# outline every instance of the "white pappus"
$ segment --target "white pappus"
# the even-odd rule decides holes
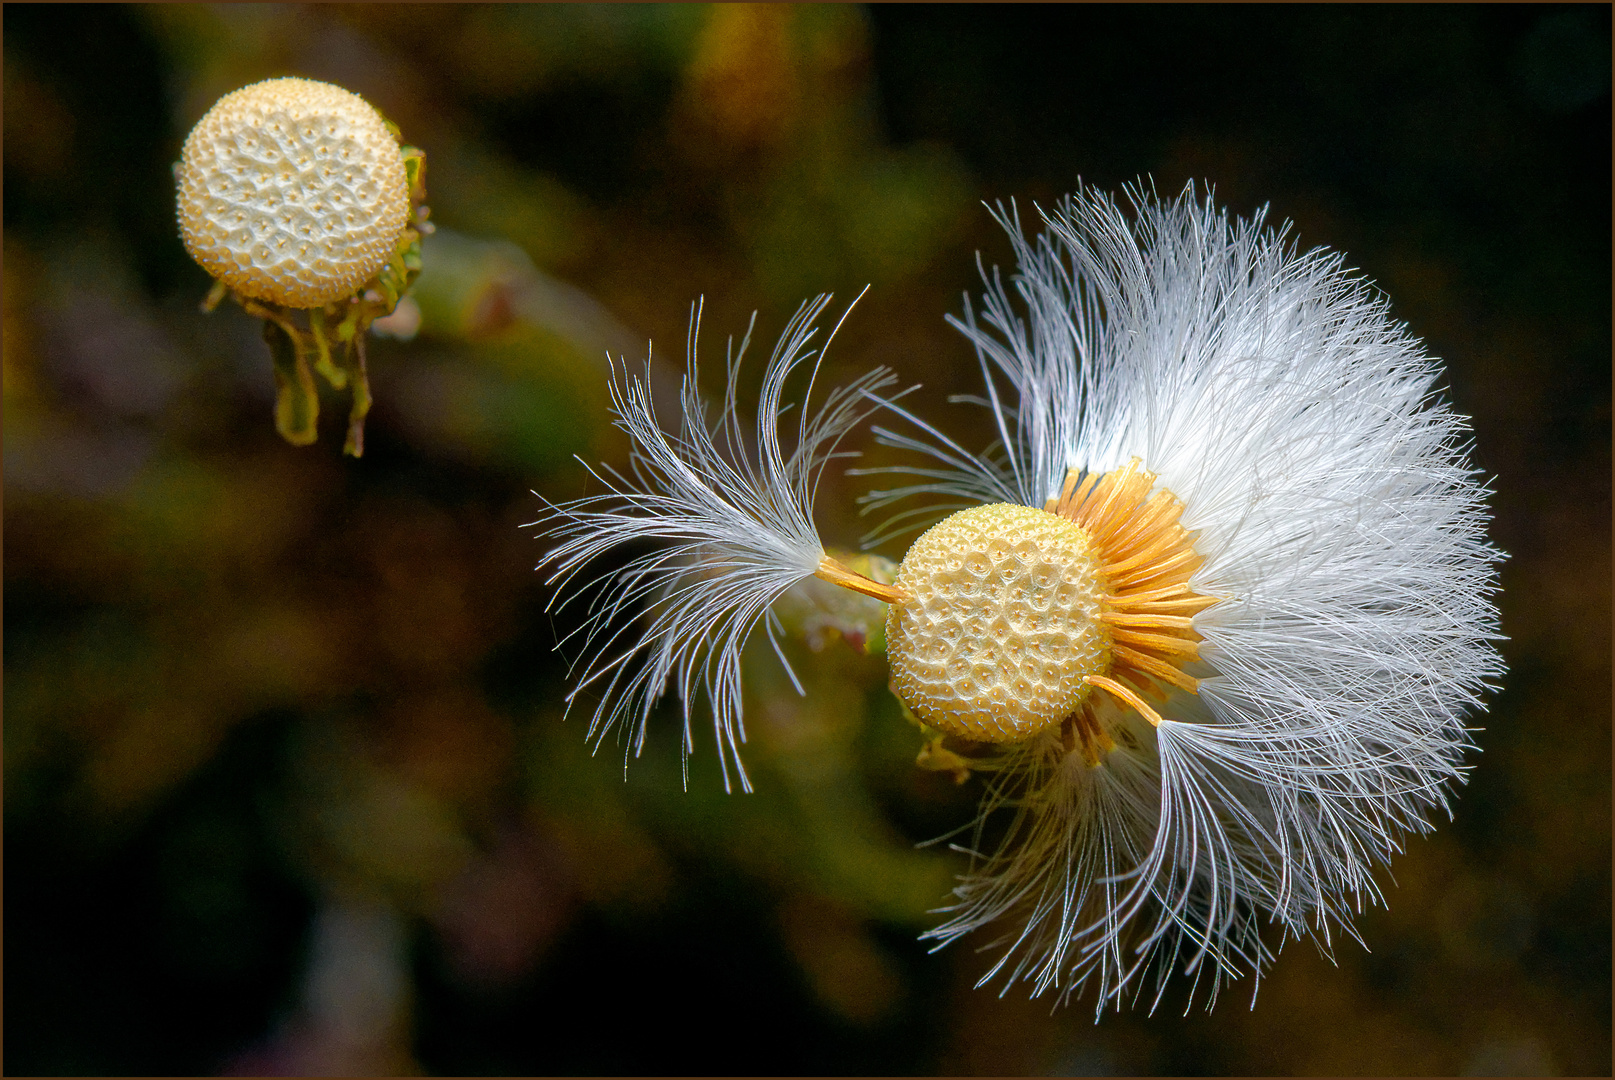
[[[772,641],[776,626],[768,607],[794,584],[815,574],[825,558],[811,514],[819,476],[841,438],[879,405],[865,395],[892,385],[895,377],[881,368],[832,393],[810,417],[811,377],[789,455],[780,440],[783,384],[795,369],[811,360],[815,377],[826,346],[811,350],[816,320],[831,300],[826,294],[802,305],[783,332],[768,363],[758,409],[754,444],[741,427],[736,381],[752,330],[728,350],[726,392],[718,420],[712,422],[698,388],[699,303],[691,312],[679,434],[665,434],[656,420],[648,375],[614,378],[610,389],[617,423],[632,438],[631,477],[594,472],[610,493],[553,505],[536,524],[561,541],[538,565],[553,568],[549,583],[559,586],[557,610],[579,594],[566,592],[576,574],[605,551],[638,540],[660,541],[660,546],[629,561],[596,595],[580,632],[587,668],[567,697],[568,707],[588,688],[601,683],[588,735],[598,741],[614,728],[624,729],[630,756],[641,752],[651,711],[672,683],[683,705],[684,753],[694,752],[691,705],[703,695],[711,706],[726,790],[732,763],[742,789],[751,790],[738,748],[745,741],[739,656],[759,620]],[[611,625],[614,617],[649,605],[650,626]]]
[[[620,608],[654,598],[651,629],[610,660],[596,660],[580,686],[606,680],[595,731],[633,716],[638,746],[650,705],[676,675],[686,714],[698,682],[712,698],[720,742],[733,757],[742,738],[738,651],[775,598],[811,574],[888,601],[887,641],[897,694],[953,757],[989,775],[967,872],[932,939],[943,945],[991,925],[999,958],[987,974],[1065,998],[1092,983],[1099,1012],[1146,995],[1152,1009],[1177,970],[1212,1003],[1225,979],[1263,970],[1287,937],[1313,937],[1327,953],[1336,929],[1353,936],[1351,913],[1381,899],[1371,873],[1447,804],[1472,741],[1464,720],[1501,674],[1495,604],[1497,551],[1485,539],[1487,489],[1468,461],[1468,426],[1437,394],[1440,370],[1372,288],[1324,250],[1301,253],[1263,218],[1232,219],[1190,188],[1170,201],[1134,188],[1131,212],[1088,189],[1040,216],[1046,232],[1028,242],[1013,210],[998,210],[1020,264],[1009,288],[993,270],[981,308],[952,321],[976,347],[998,444],[974,455],[895,404],[882,402],[921,434],[876,429],[884,442],[930,455],[931,465],[901,469],[919,482],[869,497],[874,507],[919,494],[966,506],[914,541],[892,586],[863,581],[825,557],[811,520],[813,476],[891,376],[875,371],[800,420],[789,458],[777,440],[782,379],[804,356],[807,329],[825,298],[799,311],[770,363],[759,418],[758,467],[739,451],[731,364],[724,454],[715,445],[688,379],[684,436],[672,441],[655,426],[642,382],[615,392],[619,416],[638,445],[634,483],[618,478],[612,495],[551,508],[563,545],[547,558],[564,582],[594,556],[632,536],[668,538],[671,548],[633,561],[611,584],[586,631],[593,639]],[[1277,923],[1279,941],[1262,941],[1261,923]]]

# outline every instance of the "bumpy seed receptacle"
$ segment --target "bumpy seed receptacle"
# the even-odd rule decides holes
[[[387,264],[410,217],[409,185],[400,146],[379,113],[359,96],[329,84],[295,77],[260,82],[224,96],[198,123],[185,141],[179,172],[178,210],[182,237],[188,252],[214,277],[242,296],[302,310],[351,297]]]
[[[886,645],[899,695],[925,724],[973,740],[999,743],[1025,739],[1071,715],[1091,689],[1084,677],[1105,672],[1110,662],[1111,638],[1099,616],[1104,589],[1093,548],[1084,530],[1063,517],[1025,506],[994,504],[958,512],[922,535],[905,556],[895,584],[911,597],[889,608]]]

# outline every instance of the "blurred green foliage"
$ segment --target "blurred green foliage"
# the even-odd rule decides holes
[[[7,1070],[26,1073],[259,1072],[1601,1072],[1609,1063],[1609,14],[1607,8],[1062,8],[695,6],[8,6],[5,10],[5,832],[11,864]],[[749,795],[725,795],[701,727],[685,790],[675,707],[657,718],[643,759],[585,743],[586,710],[562,723],[571,612],[550,613],[527,531],[538,502],[593,490],[573,456],[623,465],[627,447],[606,414],[606,356],[644,361],[671,409],[691,301],[704,294],[709,351],[756,308],[765,342],[806,295],[873,286],[839,336],[823,377],[842,382],[881,362],[925,386],[914,402],[968,446],[991,440],[977,412],[944,399],[976,390],[976,361],[941,321],[974,282],[973,252],[1007,258],[977,199],[1052,199],[1084,179],[1114,187],[1144,173],[1164,192],[1203,179],[1239,214],[1267,201],[1302,241],[1344,249],[1447,364],[1456,407],[1475,417],[1478,462],[1494,477],[1510,677],[1490,712],[1455,824],[1412,846],[1383,879],[1391,906],[1361,920],[1371,954],[1343,944],[1332,967],[1304,945],[1286,951],[1249,1012],[1237,987],[1212,1015],[1092,1016],[971,988],[987,961],[965,949],[930,956],[915,941],[961,862],[935,839],[969,821],[978,788],[913,766],[922,734],[902,718],[867,620],[857,611],[798,611],[821,631],[787,647],[808,694],[798,698],[767,646],[747,656]],[[337,82],[371,99],[430,157],[433,222],[415,292],[369,353],[376,399],[364,459],[342,460],[336,435],[299,450],[274,437],[272,364],[254,322],[237,310],[197,313],[208,283],[174,233],[170,166],[189,127],[225,91],[286,73]],[[829,541],[856,542],[858,479],[827,474],[818,502]]]

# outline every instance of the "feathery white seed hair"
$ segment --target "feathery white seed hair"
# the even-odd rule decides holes
[[[757,413],[755,462],[737,408],[737,379],[756,317],[737,348],[729,341],[726,391],[720,416],[712,423],[698,389],[699,303],[692,308],[678,435],[664,433],[655,418],[649,377],[615,376],[610,390],[617,423],[632,438],[631,477],[594,472],[610,493],[553,505],[536,523],[563,542],[539,561],[559,590],[552,605],[557,611],[576,596],[572,580],[595,557],[634,540],[655,540],[659,545],[602,581],[580,632],[588,668],[566,699],[569,707],[589,687],[602,683],[588,734],[597,746],[613,727],[626,739],[625,759],[641,752],[653,706],[673,683],[683,704],[683,755],[693,752],[691,704],[703,694],[711,703],[726,791],[732,762],[743,790],[751,790],[738,750],[744,739],[740,655],[759,619],[774,642],[770,605],[794,584],[814,574],[824,554],[812,517],[814,496],[822,470],[847,432],[879,405],[868,395],[893,383],[893,376],[882,367],[831,393],[811,418],[806,407],[826,348],[810,349],[817,319],[832,298],[823,294],[801,306],[782,334],[767,365]],[[813,360],[789,454],[780,437],[783,385],[794,370]],[[618,619],[649,604],[649,628]]]
[[[1179,963],[1196,990],[1207,975],[1209,1008],[1223,979],[1263,970],[1275,951],[1257,937],[1262,917],[1281,924],[1283,938],[1313,936],[1327,955],[1332,925],[1353,936],[1351,910],[1382,900],[1370,872],[1443,810],[1472,743],[1464,719],[1501,674],[1495,604],[1497,551],[1485,539],[1487,488],[1468,461],[1468,424],[1436,396],[1440,367],[1390,314],[1386,300],[1324,249],[1301,254],[1263,219],[1232,219],[1189,187],[1173,201],[1131,188],[1132,217],[1104,194],[1085,190],[1041,216],[1047,231],[1028,243],[1013,208],[995,214],[1014,242],[1022,317],[995,268],[989,275],[980,321],[967,296],[959,328],[977,348],[1001,442],[987,458],[972,455],[910,415],[931,440],[876,429],[884,442],[929,452],[941,467],[909,470],[924,482],[870,497],[879,505],[915,493],[1042,506],[1071,469],[1105,473],[1136,457],[1187,505],[1181,519],[1204,561],[1190,587],[1223,601],[1200,614],[1199,696],[1172,687],[1155,730],[1121,709],[1107,721],[1127,733],[1104,766],[1091,769],[1049,734],[1010,749],[982,807],[975,847],[984,846],[983,822],[1000,808],[1015,815],[1007,833],[961,882],[947,922],[927,934],[941,946],[995,921],[1012,928],[987,946],[1003,952],[983,983],[1002,975],[1066,999],[1091,979],[1099,986],[1096,1016],[1153,978],[1152,1010]],[[1015,392],[1009,402],[994,383],[995,368]]]

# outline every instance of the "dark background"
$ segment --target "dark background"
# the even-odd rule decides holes
[[[1606,1073],[1610,1063],[1610,16],[1608,6],[591,8],[6,5],[4,110],[6,1071],[13,1073],[383,1072],[513,1073]],[[925,385],[914,407],[970,446],[988,441],[979,416],[944,399],[975,388],[974,357],[941,320],[976,283],[973,257],[1008,258],[979,200],[1050,201],[1082,181],[1113,189],[1144,175],[1167,195],[1195,179],[1240,215],[1267,204],[1303,245],[1341,248],[1447,365],[1451,399],[1475,421],[1475,461],[1494,479],[1508,678],[1489,711],[1455,817],[1380,875],[1388,900],[1328,962],[1307,942],[1287,948],[1250,1009],[1248,979],[1207,1013],[1108,1016],[970,987],[987,963],[965,947],[930,956],[915,941],[960,864],[923,841],[967,820],[976,792],[910,767],[918,741],[886,694],[881,663],[838,646],[806,661],[811,694],[800,703],[765,662],[749,678],[753,796],[724,796],[700,731],[689,794],[680,791],[674,717],[663,717],[625,786],[613,746],[590,758],[580,717],[559,723],[566,660],[550,650],[571,617],[546,615],[529,488],[559,499],[588,489],[573,454],[621,463],[626,449],[605,417],[604,350],[675,373],[690,301],[705,294],[708,350],[756,309],[765,346],[804,296],[871,285],[828,362],[840,382],[880,362]],[[375,342],[369,448],[361,462],[339,457],[343,401],[327,398],[320,443],[296,450],[274,436],[269,360],[252,321],[234,307],[198,314],[208,282],[176,238],[170,166],[190,125],[225,91],[285,73],[335,81],[366,96],[428,153],[432,218],[415,340]],[[827,539],[855,544],[857,479],[827,478],[818,509]]]

